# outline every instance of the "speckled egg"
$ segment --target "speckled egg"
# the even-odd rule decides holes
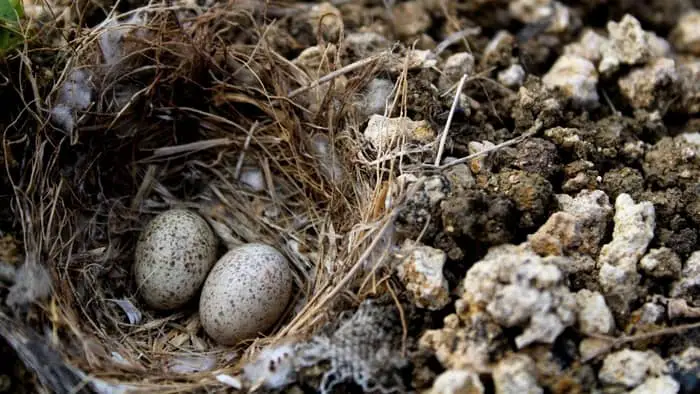
[[[206,221],[196,213],[182,209],[174,209],[161,213],[149,222],[140,237],[136,247],[134,271],[139,294],[150,307],[161,310],[171,310],[182,306],[195,297],[216,260],[217,239],[213,231]]]
[[[203,286],[200,301],[200,318],[203,328],[210,337],[221,344],[231,345],[243,340],[251,338],[270,329],[279,319],[285,310],[291,297],[293,280],[292,273],[287,260],[279,251],[268,245],[254,243],[236,247],[220,258],[212,269]]]

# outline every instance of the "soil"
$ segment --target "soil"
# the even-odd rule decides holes
[[[4,134],[0,178],[0,265],[42,264],[53,277],[55,295],[74,285],[61,280],[75,270],[101,284],[104,300],[136,294],[129,273],[134,242],[144,219],[177,201],[196,200],[214,212],[221,191],[201,175],[213,167],[224,180],[234,172],[235,160],[220,159],[245,138],[243,131],[275,119],[257,145],[278,147],[289,144],[304,161],[269,152],[260,169],[271,177],[260,182],[260,191],[282,178],[272,196],[250,189],[228,205],[252,204],[246,211],[259,219],[241,224],[226,216],[229,236],[246,240],[273,221],[274,237],[286,227],[303,228],[317,218],[280,219],[295,204],[281,206],[276,199],[304,193],[320,207],[344,217],[316,239],[356,236],[354,220],[376,219],[396,207],[387,254],[396,260],[406,239],[436,252],[444,260],[417,287],[450,289],[450,304],[432,309],[416,303],[409,288],[419,279],[399,279],[391,262],[376,271],[387,277],[380,308],[402,305],[392,328],[358,313],[358,325],[382,328],[381,356],[363,346],[370,329],[349,330],[337,322],[305,333],[315,339],[294,351],[303,352],[321,342],[330,356],[312,365],[294,363],[298,376],[260,389],[287,392],[315,392],[338,380],[335,392],[518,393],[653,392],[688,393],[700,391],[700,131],[700,38],[682,35],[682,23],[700,9],[698,0],[444,1],[439,0],[299,2],[250,2],[249,16],[238,15],[225,30],[217,10],[240,8],[237,1],[197,1],[194,13],[203,27],[191,38],[202,49],[167,73],[148,71],[157,62],[174,64],[179,43],[141,50],[114,69],[90,66],[99,46],[74,57],[56,41],[78,47],[79,29],[95,28],[117,2],[54,2],[69,21],[57,22],[44,12],[32,28],[46,24],[28,53],[33,65],[19,73],[22,49],[4,55],[0,98],[12,104],[0,117]],[[13,280],[0,283],[1,313],[40,331],[52,327],[70,339],[60,353],[86,373],[109,374],[108,352],[77,349],[70,324],[59,324],[48,306],[70,308],[66,322],[95,315],[90,336],[116,338],[134,328],[94,311],[106,302],[77,307],[91,299],[92,281],[70,291],[74,298],[34,300],[27,308],[5,305]],[[438,148],[407,132],[385,151],[372,148],[363,135],[370,116],[379,114],[425,122],[439,136],[450,121],[441,165],[432,165]],[[56,121],[60,70],[72,60],[94,73],[94,87],[103,93],[88,116]],[[339,185],[356,175],[366,183],[420,185],[400,206],[377,197],[372,212],[332,209],[347,200],[362,200],[361,185]],[[0,338],[0,374],[0,392],[33,392],[39,381]],[[393,47],[394,54],[290,98],[288,92],[323,76]],[[66,208],[65,227],[55,234],[70,247],[36,243],[47,211]],[[170,381],[158,356],[122,371],[129,381]],[[160,149],[217,139],[221,152],[153,157]],[[302,140],[314,133],[332,136],[339,157],[327,158]],[[336,285],[347,269],[333,266],[334,255],[326,247],[316,262]],[[353,313],[367,290],[358,286],[346,290],[353,302],[337,302],[328,314]],[[265,26],[267,45],[279,58],[254,57],[255,37],[246,33]],[[580,37],[590,30],[605,38],[602,47],[583,53]],[[27,74],[45,100],[34,118]],[[138,90],[144,91],[122,118],[117,106]],[[90,228],[79,247],[69,241],[79,224]],[[281,163],[312,176],[296,178],[276,171]],[[384,154],[396,154],[396,165],[367,165]],[[52,166],[37,180],[30,176],[44,170],[30,166],[40,157]],[[117,12],[128,12],[148,2],[121,1]],[[468,371],[471,377],[444,385],[452,371]],[[187,339],[200,352],[214,347],[209,340]],[[447,71],[449,57],[466,53],[464,62]],[[114,77],[138,69],[147,71],[132,80]],[[150,311],[141,325],[169,317]],[[620,48],[638,46],[638,58],[627,57]],[[381,88],[377,78],[398,85],[393,93]],[[416,67],[406,60],[412,48],[420,51]],[[210,373],[204,391],[221,389]],[[569,57],[574,60],[561,70],[552,66]],[[515,68],[524,70],[522,78],[506,78]],[[89,113],[74,102],[67,112]],[[261,94],[258,77],[273,91]],[[317,251],[302,254],[309,262],[321,254]],[[204,111],[216,112],[218,117],[196,118]],[[397,107],[384,111],[398,93]],[[53,208],[48,193],[62,203]],[[162,15],[162,26],[176,23]],[[454,92],[464,73],[462,92]],[[154,322],[149,335],[160,335]],[[487,149],[488,154],[461,159]],[[24,1],[30,9],[41,2]],[[149,309],[133,297],[138,308]]]

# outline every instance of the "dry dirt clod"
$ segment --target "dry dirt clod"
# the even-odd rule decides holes
[[[652,351],[637,351],[625,349],[608,355],[604,360],[603,365],[599,373],[599,379],[603,382],[608,384],[619,385],[629,388],[633,388],[642,384],[647,377],[657,377],[668,371],[664,361],[659,355]]]
[[[602,187],[611,198],[616,199],[620,194],[625,193],[629,194],[632,198],[640,198],[644,189],[644,176],[639,170],[628,167],[621,167],[623,168],[610,170],[603,176]]]
[[[606,38],[591,29],[586,28],[577,42],[569,44],[564,47],[564,55],[583,57],[596,65],[600,61],[601,55],[601,49],[606,42]]]
[[[513,201],[520,215],[519,220],[519,227],[526,229],[530,229],[541,224],[544,220],[553,197],[553,188],[549,181],[539,174],[516,170],[506,170],[497,174],[488,181],[487,186],[492,192],[502,194]]]
[[[371,116],[374,115],[383,115],[391,104],[393,97],[392,93],[394,88],[394,83],[387,79],[375,78],[367,85],[359,100],[356,104],[360,113],[360,121],[363,122]]]
[[[618,70],[620,65],[632,65],[643,64],[652,58],[656,51],[654,49],[651,42],[654,38],[647,32],[642,29],[641,25],[637,19],[631,15],[627,14],[618,22],[609,21],[607,25],[607,29],[609,33],[609,40],[605,42],[601,48],[602,56],[598,69],[603,75],[608,75]]]
[[[572,197],[568,195],[562,194],[556,196],[560,208],[563,212],[574,215],[579,223],[578,227],[581,232],[581,238],[582,242],[578,249],[582,253],[595,256],[600,249],[600,244],[607,232],[610,219],[613,213],[613,208],[609,201],[608,196],[603,192],[599,190],[590,191],[585,190],[578,193],[577,197]]]
[[[540,394],[545,392],[537,381],[535,363],[531,358],[525,355],[515,354],[500,361],[493,372],[493,380],[497,394]]]
[[[491,249],[484,258],[470,268],[461,286],[463,290],[462,300],[473,309],[485,309],[494,320],[505,327],[523,327],[523,333],[514,339],[517,346],[522,348],[534,343],[552,343],[564,329],[574,323],[577,308],[575,298],[563,284],[563,275],[557,266],[533,253],[527,246],[502,245]]]
[[[506,86],[510,88],[516,88],[522,85],[525,79],[526,73],[522,66],[518,64],[513,64],[504,70],[499,72],[497,78],[499,82]]]
[[[442,90],[447,90],[455,84],[459,82],[460,78],[465,74],[469,75],[473,74],[474,68],[474,58],[470,53],[464,52],[460,52],[452,55],[446,59],[442,69],[442,73],[438,82],[438,87]]]
[[[674,282],[670,292],[670,297],[682,298],[694,304],[700,303],[700,251],[695,251],[688,259],[683,266],[680,280]]]
[[[339,10],[330,3],[328,1],[312,6],[307,16],[309,25],[310,23],[314,37],[319,36],[330,42],[337,42],[341,35],[344,29],[342,16]]]
[[[603,295],[597,292],[592,292],[586,289],[582,289],[576,294],[576,298],[578,306],[578,325],[580,330],[583,334],[592,335],[600,334],[607,335],[612,334],[615,329],[615,322],[612,314],[605,301]]]
[[[618,85],[622,93],[633,108],[649,111],[660,111],[662,114],[681,93],[680,79],[675,62],[671,59],[665,58],[659,58],[643,68],[632,71],[629,75],[618,80]]]
[[[671,33],[670,40],[678,51],[687,52],[695,55],[700,56],[700,29],[697,28],[700,26],[700,10],[692,10],[682,15],[676,26]]]
[[[690,346],[679,354],[676,354],[671,357],[668,364],[672,374],[680,384],[683,393],[691,393],[700,389],[700,381],[698,381],[697,377],[700,373],[700,347],[694,346]]]
[[[574,104],[586,108],[595,108],[598,104],[599,99],[597,91],[598,74],[593,63],[584,58],[570,55],[565,55],[559,58],[542,80],[546,86],[553,89],[557,88],[568,98],[572,100]]]
[[[441,250],[406,240],[401,249],[395,257],[398,261],[396,270],[399,277],[410,294],[415,304],[420,308],[425,308],[431,310],[440,310],[450,302],[448,284],[443,275],[443,269],[446,259],[446,254]]]
[[[646,251],[649,244],[654,235],[655,223],[655,213],[653,205],[647,201],[636,204],[628,194],[622,194],[616,198],[613,237],[611,242],[602,247],[598,260],[599,271],[598,279],[609,304],[616,316],[628,317],[630,304],[640,296],[639,284],[641,276],[637,271],[637,264]]]
[[[437,134],[427,121],[414,121],[407,117],[389,118],[382,115],[372,115],[364,132],[364,136],[372,145],[376,149],[383,152],[392,146],[399,146],[406,142],[417,144],[426,144],[434,141]]]
[[[396,33],[400,39],[408,39],[426,31],[432,23],[432,19],[429,14],[425,9],[421,1],[414,0],[397,4],[392,8],[394,27]]]
[[[553,5],[554,1],[550,0],[516,0],[509,2],[508,8],[511,14],[514,18],[524,23],[535,23],[552,16],[554,12]]]
[[[682,135],[675,137],[664,137],[649,149],[644,158],[643,167],[647,181],[653,185],[663,188],[667,188],[677,186],[689,187],[695,183],[700,176],[700,141],[695,137],[696,133],[688,135]]]
[[[493,37],[484,50],[481,60],[481,68],[486,69],[490,67],[502,67],[509,66],[511,62],[512,54],[516,42],[515,37],[506,31],[501,30]]]
[[[639,264],[642,271],[648,275],[657,278],[667,278],[676,279],[681,275],[682,264],[679,256],[669,248],[663,247],[658,249],[652,249],[641,259]]]
[[[661,375],[663,376],[649,378],[630,392],[630,394],[675,394],[679,392],[680,387],[679,383],[670,376],[666,375]]]
[[[485,390],[477,374],[469,370],[463,369],[451,369],[444,372],[436,378],[434,383],[428,394],[483,394]]]

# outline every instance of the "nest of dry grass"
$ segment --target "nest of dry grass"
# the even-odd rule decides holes
[[[207,10],[152,4],[109,19],[94,28],[62,33],[63,48],[48,48],[32,42],[10,60],[16,92],[22,98],[20,115],[4,129],[4,157],[13,192],[12,209],[23,229],[28,283],[50,283],[51,292],[25,286],[25,292],[15,291],[14,316],[2,315],[1,333],[37,373],[42,383],[53,392],[127,388],[148,391],[218,390],[224,385],[215,379],[216,374],[235,374],[249,357],[266,344],[311,334],[331,318],[331,309],[339,302],[356,302],[368,294],[386,292],[390,283],[377,276],[382,272],[370,268],[382,261],[381,236],[395,213],[384,206],[387,182],[393,172],[393,159],[363,166],[353,99],[392,55],[363,59],[348,68],[340,59],[343,42],[326,42],[320,33],[318,67],[313,73],[288,60],[278,23],[296,10],[281,5],[238,2]],[[143,309],[131,277],[134,245],[140,230],[154,214],[176,205],[190,208],[204,215],[228,246],[256,241],[274,245],[294,263],[297,295],[286,316],[269,336],[231,348],[218,347],[202,333],[195,307],[166,315]],[[175,366],[195,357],[213,362],[206,372],[177,373]],[[242,182],[245,171],[253,171],[264,182],[249,187]],[[21,162],[11,160],[18,151],[29,152]],[[31,62],[40,57],[48,59],[41,67]],[[344,74],[342,87],[332,76]],[[50,65],[54,65],[48,75],[38,75]]]

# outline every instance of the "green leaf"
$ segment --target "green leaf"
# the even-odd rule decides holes
[[[23,2],[20,0],[0,0],[0,20],[12,23],[19,23],[19,18],[23,17]]]
[[[23,3],[21,0],[0,0],[0,54],[12,48],[22,42],[22,36],[16,31],[18,30],[20,18],[24,16]]]

